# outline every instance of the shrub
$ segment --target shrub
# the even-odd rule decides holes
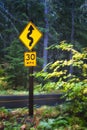
[[[47,82],[47,85],[45,84],[43,87],[47,89],[48,87],[48,91],[52,88],[54,90],[59,90],[64,93],[65,94],[63,94],[66,99],[66,101],[71,101],[69,106],[71,113],[75,114],[78,113],[84,113],[85,110],[86,112],[87,104],[87,99],[86,95],[87,91],[87,56],[86,49],[83,49],[82,52],[77,52],[79,51],[75,50],[73,45],[63,42],[61,44],[54,47],[53,46],[50,48],[55,49],[56,49],[60,50],[63,55],[63,53],[65,54],[64,57],[58,60],[53,63],[48,64],[47,67],[47,72],[43,72],[45,71],[43,70],[35,75],[37,79],[38,78],[42,76],[45,81],[46,82]],[[72,74],[70,71],[71,67],[73,69]],[[69,60],[69,55],[72,54],[72,56]],[[50,84],[48,83],[50,82]],[[48,85],[49,84],[49,87]],[[53,86],[55,87],[52,87]],[[84,117],[84,114],[83,115]]]

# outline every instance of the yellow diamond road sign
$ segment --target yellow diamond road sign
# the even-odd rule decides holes
[[[26,67],[31,66],[36,66],[36,52],[25,52],[24,55],[24,64]]]
[[[28,24],[20,35],[19,38],[29,50],[32,50],[33,48],[42,36],[42,34],[32,22],[29,22]]]

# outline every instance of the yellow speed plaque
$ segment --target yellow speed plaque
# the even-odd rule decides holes
[[[24,55],[24,65],[28,67],[29,66],[36,66],[36,52],[25,52]]]

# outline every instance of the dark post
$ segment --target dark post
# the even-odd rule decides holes
[[[33,72],[33,67],[32,65],[29,69],[29,116],[33,116],[33,74],[32,76]]]

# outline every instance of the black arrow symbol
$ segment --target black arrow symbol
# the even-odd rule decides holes
[[[30,36],[32,33],[32,32],[34,29],[32,25],[31,24],[28,30],[29,30],[29,34],[28,32],[27,37],[30,41],[29,46],[32,46],[33,40],[34,39]]]

